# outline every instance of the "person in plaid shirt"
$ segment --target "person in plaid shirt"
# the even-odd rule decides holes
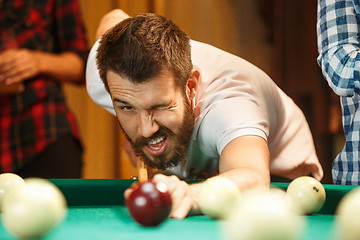
[[[0,160],[0,172],[14,172],[23,177],[68,178],[74,178],[81,177],[82,155],[82,150],[75,118],[67,106],[61,86],[62,82],[84,83],[84,65],[88,54],[88,50],[84,24],[81,17],[80,6],[77,0],[0,0]]]
[[[332,171],[333,179],[335,184],[352,185],[360,185],[360,111],[359,107],[360,91],[360,47],[360,40],[359,36],[360,32],[359,26],[360,16],[360,6],[358,0],[318,0],[318,21],[317,25],[318,37],[318,47],[319,53],[318,62],[329,85],[340,98],[343,115],[342,120],[346,141],[344,147],[334,160]]]

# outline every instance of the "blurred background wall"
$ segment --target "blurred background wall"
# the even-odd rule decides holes
[[[338,99],[330,90],[322,76],[316,61],[317,54],[316,31],[316,1],[310,0],[196,0],[106,0],[99,1],[89,0],[81,0],[82,13],[86,25],[90,49],[95,41],[95,32],[100,20],[106,13],[115,8],[120,8],[131,15],[146,12],[153,12],[163,15],[172,20],[188,33],[191,38],[211,44],[237,55],[253,63],[265,71],[303,110],[308,120],[313,133],[318,155],[325,171],[324,183],[331,183],[331,163],[343,141]],[[84,87],[65,85],[68,102],[78,118],[84,150],[84,163],[83,178],[127,178],[136,175],[136,170],[130,163],[121,145],[124,138],[121,133],[115,117],[111,115],[93,103],[88,96]]]

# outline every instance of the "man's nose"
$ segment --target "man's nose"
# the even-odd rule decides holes
[[[158,131],[159,127],[159,125],[155,122],[151,113],[148,112],[144,112],[140,114],[139,124],[138,133],[145,138],[148,138]]]

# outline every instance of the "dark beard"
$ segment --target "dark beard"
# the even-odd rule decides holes
[[[181,127],[177,136],[174,132],[167,128],[161,125],[159,126],[159,130],[155,133],[149,138],[139,138],[134,142],[131,141],[127,134],[123,131],[135,151],[136,155],[142,159],[147,166],[161,170],[164,170],[176,166],[186,159],[186,154],[190,141],[195,122],[194,118],[194,114],[192,109],[189,103],[185,99],[185,108],[184,119],[182,123]],[[170,137],[176,139],[175,147],[174,152],[166,154],[162,154],[158,156],[153,156],[153,159],[150,159],[143,151],[143,146],[151,139],[159,136],[166,136],[166,138]]]

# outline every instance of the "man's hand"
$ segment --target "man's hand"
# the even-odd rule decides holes
[[[44,74],[55,80],[62,82],[81,82],[83,79],[83,74],[84,62],[75,52],[65,52],[58,54],[51,53],[26,49],[10,49],[0,53],[0,81],[3,81],[7,85],[22,82],[39,74]]]
[[[15,84],[13,83],[21,82],[25,80],[33,77],[40,73],[40,61],[38,57],[37,52],[31,50],[23,49],[11,49],[0,53],[0,81],[4,81],[6,85]]]
[[[96,32],[96,39],[97,39],[103,35],[106,31],[114,26],[118,23],[127,18],[130,16],[120,9],[114,9],[108,13],[101,19],[100,23]]]
[[[170,217],[177,219],[182,219],[186,217],[191,210],[195,212],[199,210],[198,201],[198,194],[201,184],[192,184],[190,185],[173,175],[172,176],[168,176],[161,174],[156,174],[152,179],[152,181],[165,183],[168,187],[168,190],[172,198],[172,209]],[[125,199],[127,199],[133,190],[131,187],[124,192]]]

